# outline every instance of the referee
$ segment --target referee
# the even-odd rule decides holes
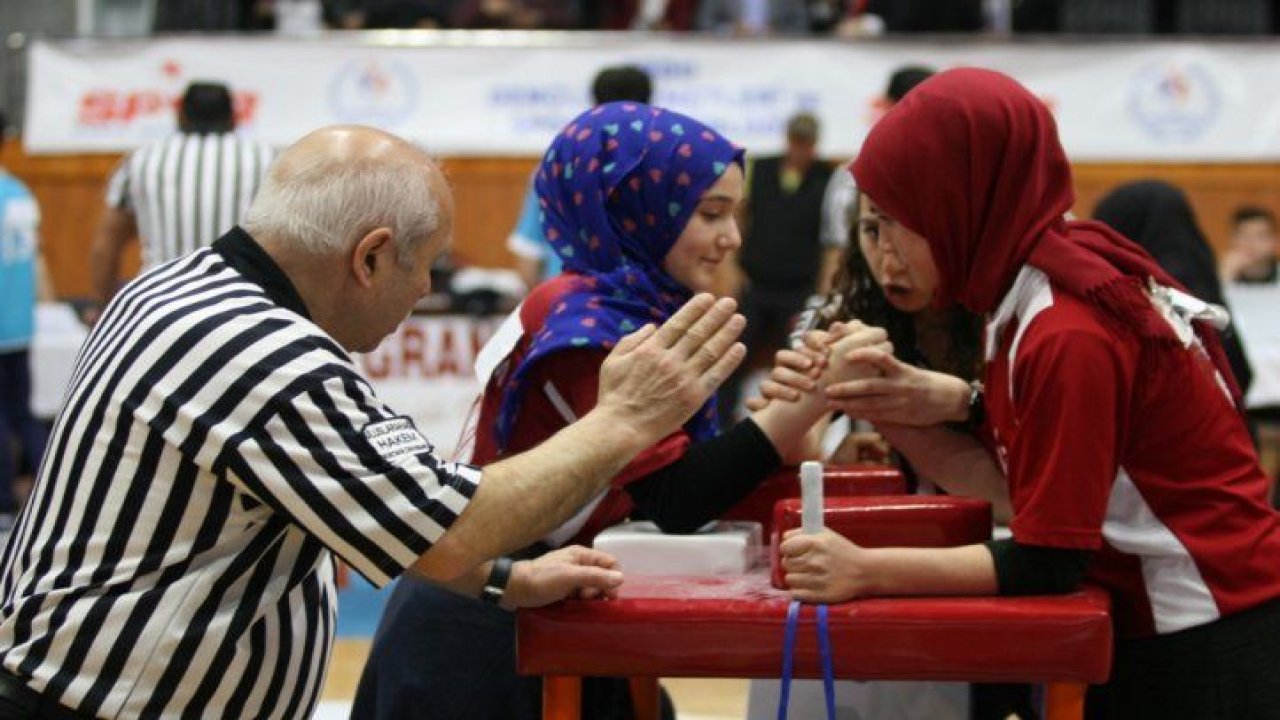
[[[143,274],[115,296],[85,343],[34,490],[0,558],[0,718],[187,717],[307,718],[315,705],[328,660],[335,622],[334,553],[379,587],[407,568],[510,607],[543,605],[573,593],[610,594],[622,580],[610,556],[577,546],[509,567],[496,558],[541,538],[583,506],[639,451],[673,431],[698,408],[745,354],[736,339],[743,322],[730,301],[697,296],[660,329],[646,328],[620,342],[603,367],[598,407],[533,451],[479,469],[441,461],[411,421],[381,403],[347,354],[374,348],[429,290],[429,268],[452,238],[453,199],[442,175],[425,153],[404,141],[371,128],[337,127],[316,131],[285,151],[273,166],[245,222],[206,248]]]
[[[177,113],[178,133],[137,149],[123,160],[108,182],[105,211],[91,248],[91,282],[100,309],[119,287],[119,268],[125,247],[135,238],[140,238],[143,270],[148,269],[205,247],[241,221],[269,165],[273,151],[264,143],[236,135],[233,102],[228,87],[218,83],[192,83],[186,88]]]

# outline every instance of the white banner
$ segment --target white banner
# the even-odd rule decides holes
[[[824,126],[820,151],[831,157],[852,156],[880,111],[887,76],[902,64],[986,66],[1012,74],[1045,99],[1055,111],[1068,153],[1081,160],[1272,160],[1280,158],[1280,94],[1271,91],[1280,63],[1280,45],[1273,43],[1038,43],[1032,44],[797,41],[756,42],[606,34],[393,33],[306,38],[200,38],[129,42],[36,42],[31,49],[25,141],[31,153],[127,150],[173,130],[173,104],[187,82],[200,79],[222,80],[233,86],[244,131],[281,146],[317,127],[334,123],[370,123],[416,140],[441,155],[540,155],[551,135],[587,104],[590,79],[600,67],[627,62],[647,67],[656,78],[656,103],[696,116],[756,153],[778,150],[786,117],[800,108],[816,112]]]
[[[1253,372],[1252,385],[1246,397],[1246,406],[1250,408],[1272,408],[1280,406],[1280,323],[1276,323],[1276,310],[1280,305],[1280,286],[1273,284],[1243,284],[1229,283],[1224,285],[1225,296],[1231,311],[1233,320]]]
[[[357,356],[357,362],[382,401],[397,412],[412,418],[420,432],[433,444],[442,458],[454,459],[465,424],[482,389],[473,370],[477,353],[504,318],[478,318],[466,316],[414,316],[408,318],[371,353]],[[38,417],[53,418],[59,410],[73,371],[73,366],[87,331],[67,304],[39,304],[32,350],[33,387],[31,408]]]

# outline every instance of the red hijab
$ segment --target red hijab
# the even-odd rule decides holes
[[[1075,203],[1070,168],[1048,108],[1012,78],[990,70],[962,68],[939,73],[912,90],[873,127],[852,167],[858,186],[889,216],[926,239],[941,277],[935,301],[944,305],[955,302],[979,314],[993,311],[1011,286],[1023,264],[1043,270],[1056,287],[1103,310],[1106,320],[1136,333],[1145,342],[1165,346],[1178,342],[1176,335],[1150,303],[1144,290],[1148,277],[1162,285],[1181,288],[1144,250],[1102,223],[1064,220],[1063,215]],[[1203,344],[1239,399],[1215,331],[1196,323]]]

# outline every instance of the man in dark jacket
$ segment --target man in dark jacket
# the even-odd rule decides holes
[[[772,355],[784,342],[791,318],[802,309],[805,299],[815,290],[821,255],[820,232],[824,193],[833,168],[816,156],[820,125],[812,113],[802,112],[793,115],[786,124],[786,147],[783,155],[761,158],[751,165],[743,217],[744,239],[739,261],[744,277],[740,303],[748,324],[742,338],[749,350],[749,358],[723,388],[719,397],[722,421],[732,423],[742,381],[752,368],[771,364]]]

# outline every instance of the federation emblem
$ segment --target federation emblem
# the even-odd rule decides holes
[[[397,125],[408,119],[416,108],[418,95],[417,80],[412,72],[405,64],[394,59],[369,59],[346,62],[335,74],[330,85],[330,103],[333,114],[341,122],[364,124],[386,127]]]
[[[1132,84],[1128,106],[1131,115],[1150,136],[1160,142],[1190,142],[1198,139],[1211,127],[1219,115],[1221,107],[1221,92],[1209,69],[1202,63],[1167,59],[1151,63],[1139,69]]]

